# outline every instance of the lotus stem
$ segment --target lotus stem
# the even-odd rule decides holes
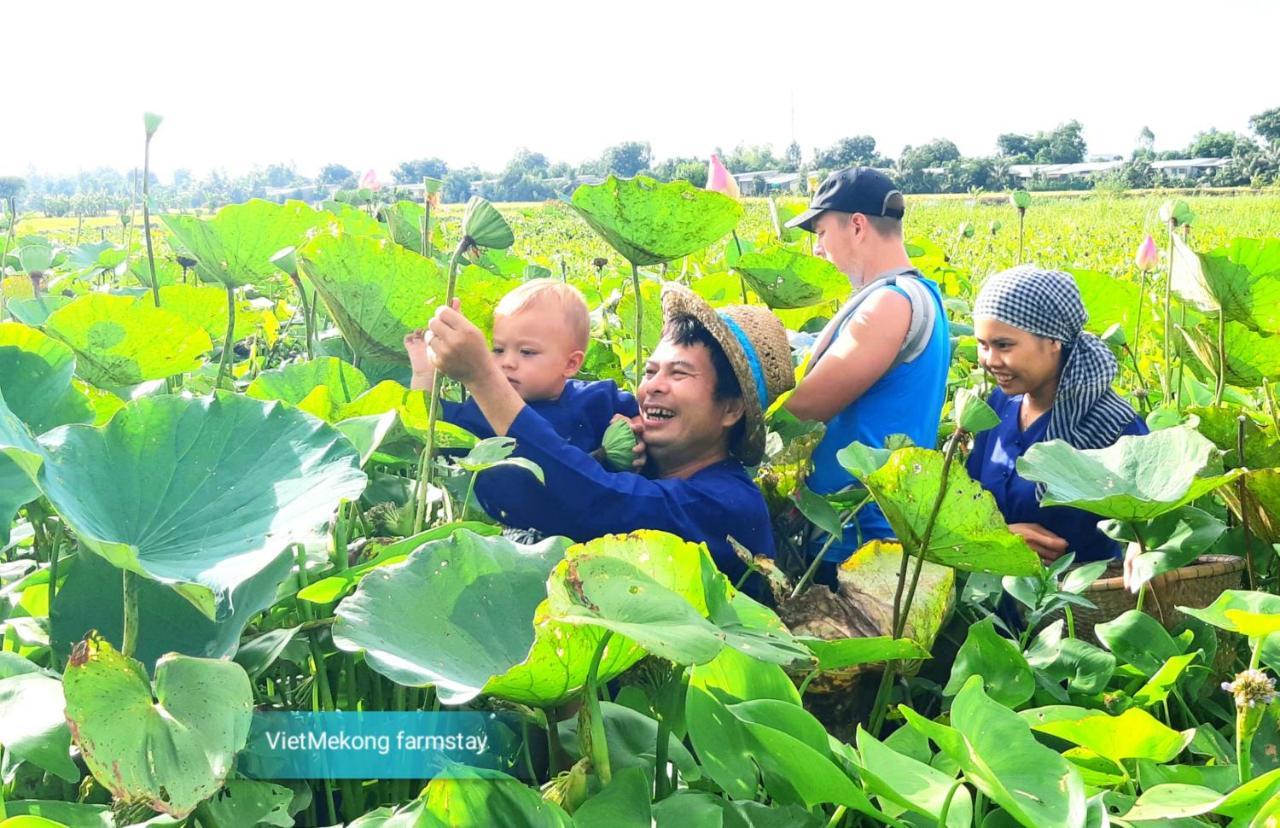
[[[1172,323],[1171,302],[1171,285],[1172,279],[1174,226],[1172,220],[1168,224],[1168,240],[1167,247],[1168,265],[1164,288],[1163,304],[1164,308],[1164,330],[1163,357],[1166,385],[1165,401],[1173,394],[1171,356]]]
[[[590,756],[591,763],[603,785],[608,785],[612,777],[611,767],[598,689],[598,669],[608,643],[612,636],[612,631],[605,631],[592,657],[583,692],[584,696],[580,716],[588,719],[586,728],[580,723],[579,731],[588,735],[589,739],[588,750],[583,752]]]
[[[217,377],[214,385],[215,389],[221,387],[222,381],[230,365],[230,359],[234,345],[234,329],[236,312],[234,288],[228,284],[226,290],[227,294],[228,322]]]
[[[835,535],[830,535],[821,548],[790,595],[789,600],[794,600],[800,595],[813,579],[830,546],[839,538]],[[855,508],[840,515],[840,522],[842,526],[847,523],[860,508],[862,504]]]
[[[1242,475],[1236,479],[1237,495],[1240,506],[1240,516],[1248,575],[1249,590],[1256,590],[1256,572],[1252,546],[1252,541],[1248,519],[1249,515],[1248,491],[1245,476]],[[1242,414],[1237,417],[1237,467],[1247,468],[1245,457],[1245,445],[1247,416]]]
[[[643,305],[639,272],[636,263],[632,260],[631,265],[633,286],[636,305],[634,325],[634,345],[635,351],[634,356],[633,375],[634,385],[637,390],[641,380],[643,359],[641,339],[642,333]]]
[[[305,333],[305,349],[309,360],[314,358],[313,333],[314,320],[304,287],[300,278],[295,274],[291,274],[290,278],[299,293],[301,307],[304,319]]]
[[[1225,388],[1226,364],[1225,339],[1225,311],[1220,307],[1218,311],[1217,352],[1218,359],[1217,374],[1214,401],[1216,407],[1221,404]]]
[[[138,574],[126,569],[122,571],[123,603],[123,618],[121,654],[127,658],[132,658],[136,650],[139,620]]]
[[[1020,265],[1023,261],[1024,245],[1024,227],[1026,208],[1018,207],[1019,219],[1019,235],[1017,263]]]
[[[426,441],[420,460],[418,472],[418,487],[413,526],[413,533],[422,532],[426,517],[427,494],[432,474],[431,461],[435,447],[435,426],[438,414],[439,400],[443,383],[443,372],[435,371],[428,408],[428,417]],[[451,307],[455,292],[458,268],[463,254],[473,243],[470,237],[463,235],[450,260],[445,305]]]
[[[1236,712],[1235,734],[1239,784],[1243,785],[1252,780],[1252,758],[1251,753],[1254,733],[1249,732],[1249,724],[1246,709],[1237,707]]]
[[[655,778],[654,801],[660,801],[667,796],[670,784],[670,779],[667,767],[668,763],[670,732],[670,725],[667,714],[659,715],[655,751]]]
[[[1147,299],[1146,293],[1147,277],[1147,271],[1142,269],[1140,279],[1140,286],[1138,302],[1135,318],[1134,347],[1139,350],[1141,349],[1141,338],[1142,312]]]
[[[738,272],[742,296],[743,305],[748,303],[747,288],[743,274],[740,271]],[[742,245],[735,229],[731,231],[732,237],[736,247],[739,258],[743,255]]]
[[[153,300],[156,307],[160,307],[161,303],[159,287],[154,257],[149,207],[149,152],[152,134],[148,133],[144,145],[144,162],[142,187],[143,193],[144,236],[151,282]]]
[[[556,708],[550,707],[544,710],[544,715],[547,722],[548,762],[548,772],[553,778],[565,764],[565,752],[559,734]]]
[[[16,196],[11,196],[6,200],[9,217],[3,252],[0,252],[0,263],[3,263],[11,246],[15,231],[16,219]]]
[[[431,258],[430,232],[431,228],[430,223],[431,210],[430,195],[428,191],[428,186],[424,178],[424,215],[421,227],[421,241],[422,255],[426,258]]]

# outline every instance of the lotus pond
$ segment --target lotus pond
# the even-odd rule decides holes
[[[817,331],[848,291],[844,277],[810,253],[808,239],[778,229],[800,204],[750,201],[639,178],[579,188],[570,203],[438,212],[430,202],[244,203],[205,217],[166,214],[98,240],[8,223],[0,285],[0,826],[250,825],[923,826],[1273,825],[1280,816],[1280,745],[1273,677],[1280,664],[1276,545],[1280,540],[1280,421],[1273,385],[1280,372],[1280,201],[1274,196],[978,204],[917,201],[908,206],[909,252],[946,291],[954,344],[948,404],[938,445],[849,446],[840,459],[867,488],[820,498],[802,484],[821,427],[773,413],[767,457],[755,472],[775,520],[779,560],[755,561],[774,593],[768,606],[734,589],[702,547],[659,532],[527,545],[505,538],[470,496],[474,476],[518,460],[505,439],[481,440],[434,417],[433,392],[410,391],[401,340],[455,293],[477,321],[519,280],[548,275],[579,286],[592,309],[593,338],[582,376],[634,384],[637,357],[658,341],[662,281],[681,280],[714,304],[765,302],[795,333]],[[1025,475],[1044,483],[1046,501],[1088,507],[1131,549],[1131,605],[1086,626],[1106,564],[1043,566],[959,463],[972,435],[992,425],[968,311],[985,274],[1014,263],[1021,257],[1073,269],[1092,320],[1123,366],[1116,386],[1147,418],[1153,434],[1090,453],[1052,442],[1027,453]],[[495,715],[514,749],[500,769],[454,768],[435,779],[262,779],[246,773],[245,748],[256,713],[469,711]],[[880,504],[902,543],[867,545],[841,569],[839,593],[810,585],[798,553],[813,532],[837,526],[864,496]],[[1206,553],[1235,561],[1235,581],[1194,605],[1169,605],[1159,585]],[[1159,251],[1140,268],[1133,253],[1149,232]]]

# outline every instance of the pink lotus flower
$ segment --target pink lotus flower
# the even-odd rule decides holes
[[[730,174],[717,155],[712,153],[710,160],[707,181],[705,189],[721,193],[734,198],[741,198],[741,194],[736,181]]]
[[[1145,239],[1138,249],[1135,258],[1135,264],[1140,270],[1148,272],[1155,269],[1159,263],[1159,251],[1151,235],[1147,235]]]
[[[360,180],[360,188],[375,191],[380,190],[381,185],[378,181],[374,170],[369,168]]]

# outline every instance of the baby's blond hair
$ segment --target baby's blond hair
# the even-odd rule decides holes
[[[494,316],[512,316],[536,303],[556,301],[564,316],[569,334],[579,349],[585,352],[589,344],[590,330],[589,312],[585,299],[580,291],[571,285],[548,278],[538,278],[523,283],[503,296],[494,310]]]

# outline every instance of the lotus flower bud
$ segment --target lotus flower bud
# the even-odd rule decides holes
[[[736,181],[730,174],[717,155],[712,153],[710,160],[707,183],[705,189],[721,193],[734,198],[741,198],[741,193]]]
[[[961,224],[959,229],[960,235],[966,238],[970,238],[974,237],[975,229],[972,222],[966,221]]]
[[[373,169],[368,169],[360,180],[359,186],[363,189],[367,189],[375,192],[380,190],[381,186]]]
[[[1135,257],[1135,263],[1138,268],[1145,272],[1149,272],[1157,267],[1159,262],[1159,251],[1151,235],[1147,235],[1145,239],[1139,247]]]

